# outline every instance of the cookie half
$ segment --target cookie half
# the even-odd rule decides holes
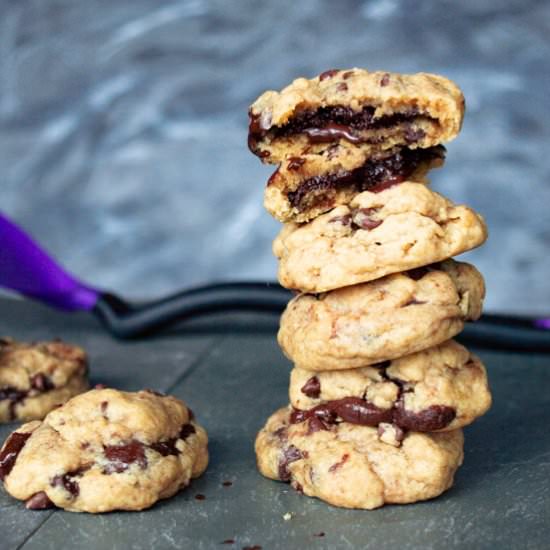
[[[21,343],[8,338],[0,339],[0,422],[41,419],[57,406],[64,403],[74,396],[88,390],[87,371],[87,356],[82,348],[57,340],[49,342],[29,343]]]
[[[462,331],[465,321],[474,321],[480,317],[485,293],[484,280],[478,270],[470,264],[448,260],[440,263],[386,276],[377,280],[318,294],[301,294],[290,301],[281,318],[278,341],[285,354],[298,367],[311,370],[334,370],[360,367],[410,354],[446,341]]]
[[[427,183],[426,176],[429,169],[441,166],[444,161],[445,149],[441,146],[424,149],[414,149],[398,147],[377,153],[364,148],[358,148],[345,142],[327,147],[316,154],[304,154],[299,157],[291,157],[284,160],[269,180],[264,195],[264,206],[275,218],[282,222],[306,222],[338,205],[349,203],[355,195],[366,190],[376,190],[406,180]]]
[[[464,98],[459,88],[451,81],[441,76],[424,73],[410,75],[370,71],[355,68],[350,70],[337,70],[327,71],[312,79],[299,78],[280,92],[267,91],[254,102],[249,111],[249,148],[265,162],[278,163],[288,157],[299,157],[306,152],[314,153],[326,145],[343,141],[374,151],[380,151],[399,146],[427,148],[444,143],[456,137],[461,127],[464,110]]]
[[[285,224],[273,244],[273,252],[279,260],[278,278],[281,285],[287,288],[316,293],[377,279],[386,275],[441,261],[481,245],[487,238],[486,226],[481,216],[466,206],[457,205],[420,183],[404,182],[377,192],[364,192],[356,196],[348,206],[339,206],[306,224]]]
[[[25,501],[28,509],[39,509],[55,506],[71,511],[82,511],[94,513],[116,510],[141,510],[149,507],[159,500],[170,497],[188,484],[191,478],[197,477],[206,469],[208,457],[206,432],[194,420],[191,412],[181,400],[149,391],[130,393],[109,389],[96,389],[71,399],[68,403],[48,414],[43,422],[35,421],[24,425],[10,435],[0,452],[0,476],[8,493],[18,499]]]
[[[337,371],[314,372],[298,368],[292,369],[289,390],[290,402],[293,408],[291,423],[297,423],[309,420],[326,427],[343,422],[386,429],[389,423],[398,441],[406,431],[428,432],[453,430],[466,426],[487,412],[491,404],[491,396],[488,385],[486,370],[479,359],[458,343],[451,340],[432,348],[374,366]]]
[[[398,447],[381,442],[376,428],[345,423],[334,426],[327,430],[317,430],[308,422],[294,425],[290,424],[290,409],[283,408],[273,414],[259,433],[255,445],[258,467],[261,473],[268,478],[290,482],[292,486],[309,496],[313,496],[339,507],[373,509],[388,503],[411,503],[436,497],[452,486],[454,474],[463,461],[463,435],[461,430],[429,434],[409,432]]]

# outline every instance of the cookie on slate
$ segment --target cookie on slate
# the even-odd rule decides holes
[[[278,280],[286,288],[316,293],[372,280],[394,273],[441,261],[481,245],[486,240],[487,232],[483,219],[467,206],[457,205],[420,183],[404,182],[377,192],[367,191],[355,196],[349,206],[339,206],[306,224],[285,224],[273,244],[273,252],[279,260]]]
[[[399,447],[383,443],[376,428],[345,423],[338,424],[327,429],[317,429],[310,421],[291,425],[289,409],[283,408],[273,414],[258,435],[255,446],[259,471],[266,477],[291,482],[292,486],[309,496],[314,496],[333,505],[348,508],[374,509],[388,503],[410,503],[435,497],[452,486],[454,475],[463,458],[463,435],[461,430],[428,434],[411,432],[405,435]]]
[[[330,143],[345,141],[372,151],[390,149],[397,146],[428,148],[454,139],[460,130],[464,111],[464,98],[459,88],[451,81],[441,76],[423,73],[409,75],[370,71],[357,69],[328,71],[312,79],[299,78],[280,92],[268,91],[261,95],[250,108],[249,148],[265,162],[278,163],[290,156],[299,157],[306,152],[315,153]]]
[[[8,438],[0,452],[0,476],[8,493],[18,499],[26,501],[27,508],[40,509],[55,506],[71,511],[104,512],[115,510],[141,510],[149,507],[159,500],[172,496],[205,470],[208,462],[207,434],[194,420],[191,412],[181,400],[146,390],[134,394],[110,389],[95,389],[72,399],[63,406],[49,413],[43,422],[36,421],[23,425]]]
[[[320,152],[285,159],[270,178],[264,194],[264,206],[275,218],[282,222],[303,222],[308,221],[340,204],[348,204],[355,195],[366,190],[374,190],[406,180],[427,183],[426,174],[429,169],[441,166],[444,161],[445,150],[442,146],[425,149],[394,148],[386,151],[372,154],[368,149],[355,147],[346,142],[329,146]]]
[[[41,419],[55,407],[66,402],[72,397],[88,389],[87,372],[87,356],[82,348],[57,340],[49,342],[29,343],[20,343],[8,338],[0,339],[0,422]]]
[[[492,403],[485,368],[479,359],[458,343],[451,340],[432,348],[374,366],[337,371],[314,372],[298,368],[292,369],[289,390],[290,402],[293,407],[291,422],[297,423],[309,420],[325,426],[345,422],[385,429],[390,424],[397,437],[396,444],[406,431],[428,432],[453,430],[466,426],[485,413]]]
[[[443,262],[405,272],[392,274],[370,282],[342,288],[321,294],[301,294],[290,301],[281,318],[278,341],[285,354],[299,367],[311,370],[334,370],[360,367],[413,353],[448,340],[463,330],[465,321],[477,320],[481,314],[485,290],[483,278],[476,268],[470,264],[448,260]]]

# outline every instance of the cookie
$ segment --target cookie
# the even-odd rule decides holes
[[[486,371],[480,359],[456,342],[450,340],[444,343],[420,352],[372,366],[338,371],[314,372],[299,368],[292,369],[289,390],[290,402],[293,408],[291,423],[299,423],[310,419],[326,426],[343,422],[375,427],[389,423],[397,433],[409,431],[428,432],[453,430],[466,426],[485,413],[491,405],[491,395],[489,390]]]
[[[442,166],[445,152],[442,146],[425,149],[394,148],[380,153],[369,155],[369,151],[344,142],[329,146],[317,154],[305,154],[299,157],[291,157],[283,161],[269,180],[264,195],[264,206],[275,218],[282,222],[306,222],[338,205],[349,203],[355,195],[366,190],[374,190],[378,187],[384,188],[390,183],[396,183],[406,180],[427,183],[426,174],[429,169]]]
[[[255,444],[258,468],[263,475],[271,479],[290,481],[293,487],[309,496],[313,496],[339,507],[373,509],[388,503],[411,503],[436,497],[452,486],[454,474],[463,461],[463,435],[461,430],[436,433],[421,433],[411,432],[405,435],[399,447],[388,444],[381,439],[376,428],[345,423],[332,426],[328,429],[317,429],[308,422],[290,425],[290,412],[286,407],[273,414],[258,435]]]
[[[444,143],[456,137],[461,127],[464,110],[464,98],[459,88],[451,81],[441,76],[424,73],[406,75],[355,69],[328,71],[312,79],[299,78],[280,92],[267,91],[254,102],[249,111],[249,149],[265,162],[278,163],[288,157],[298,157],[307,152],[314,153],[326,145],[343,141],[378,152],[398,146],[427,148]]]
[[[74,396],[88,390],[87,371],[87,356],[82,348],[57,340],[49,342],[29,343],[20,343],[8,338],[0,339],[0,422],[19,420],[25,421],[44,418],[45,415],[57,406],[64,403]]]
[[[8,493],[18,499],[25,501],[28,509],[39,509],[54,506],[67,510],[96,513],[117,510],[140,510],[150,507],[158,500],[171,497],[206,469],[208,457],[206,432],[194,420],[191,411],[178,399],[149,391],[130,393],[109,389],[95,389],[72,399],[63,406],[49,413],[44,420],[27,423],[10,435],[0,452],[0,476]]]
[[[281,285],[287,288],[316,293],[369,281],[394,273],[441,261],[481,245],[487,239],[487,231],[483,218],[466,206],[457,205],[420,183],[404,182],[376,192],[365,191],[356,196],[348,206],[339,206],[306,224],[285,224],[273,244],[273,252],[279,260],[278,278]]]
[[[470,264],[448,260],[437,264],[385,276],[377,280],[318,294],[301,294],[290,301],[281,318],[278,341],[285,354],[298,367],[311,370],[334,370],[360,367],[413,353],[448,340],[463,330],[465,321],[472,321],[480,318],[485,291],[483,278],[476,268]]]

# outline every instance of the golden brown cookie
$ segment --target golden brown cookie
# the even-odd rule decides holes
[[[312,79],[299,78],[280,92],[266,91],[250,106],[249,148],[265,162],[278,163],[288,157],[299,157],[306,152],[315,153],[327,144],[345,140],[357,146],[379,151],[399,146],[427,148],[446,142],[454,138],[460,130],[464,109],[464,98],[458,87],[451,81],[441,76],[423,73],[409,75],[355,69],[328,71]]]
[[[74,396],[88,389],[86,352],[79,347],[57,340],[49,342],[27,343],[17,342],[8,338],[0,339],[0,422],[41,419],[55,407],[64,403]]]
[[[394,273],[441,261],[481,245],[488,238],[484,220],[467,206],[457,205],[420,183],[404,182],[377,192],[366,191],[356,196],[348,206],[339,206],[306,224],[286,224],[273,243],[273,252],[279,260],[278,278],[281,285],[287,288],[316,293],[373,280]]]
[[[291,482],[292,486],[309,496],[313,496],[339,507],[373,509],[388,503],[411,503],[436,497],[452,486],[454,474],[463,461],[463,436],[461,430],[436,433],[419,433],[411,432],[405,435],[399,447],[384,443],[376,428],[345,423],[338,424],[327,429],[316,429],[309,421],[291,425],[289,409],[283,408],[273,414],[259,433],[255,445],[258,467],[261,473],[268,478]]]
[[[291,300],[281,318],[278,341],[286,356],[299,367],[310,370],[334,370],[360,367],[410,354],[438,344],[458,334],[463,329],[465,321],[477,320],[481,314],[485,290],[483,278],[476,268],[470,264],[448,260],[442,263],[386,276],[377,280],[335,290],[321,294],[302,294]]]
[[[181,400],[150,391],[131,393],[108,389],[95,389],[76,397],[47,415],[43,422],[35,421],[22,426],[9,436],[0,452],[0,477],[8,494],[25,502],[28,509],[40,509],[55,506],[71,511],[82,511],[94,513],[116,510],[141,510],[152,506],[157,500],[171,497],[206,469],[208,457],[206,432],[194,421],[192,413]]]
[[[290,401],[293,408],[291,422],[296,423],[308,420],[327,426],[343,422],[377,427],[391,424],[396,434],[404,435],[406,431],[428,432],[453,430],[466,426],[485,413],[491,405],[491,398],[485,369],[478,357],[456,342],[451,340],[426,350],[372,366],[346,370],[314,372],[299,368],[292,369],[289,391]]]
[[[283,161],[269,180],[264,195],[264,206],[275,218],[282,222],[304,222],[314,218],[338,205],[349,203],[355,195],[366,190],[374,191],[405,180],[427,183],[426,174],[429,169],[441,166],[444,161],[444,148],[440,146],[427,149],[396,148],[371,155],[365,148],[358,148],[346,142],[330,146],[316,154],[305,154],[300,157],[291,157]]]

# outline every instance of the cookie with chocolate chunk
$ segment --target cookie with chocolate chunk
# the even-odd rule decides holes
[[[301,294],[290,301],[281,318],[278,341],[286,356],[299,367],[310,370],[334,370],[360,367],[413,353],[441,343],[462,331],[465,322],[478,319],[481,313],[485,291],[484,280],[478,270],[470,264],[448,260],[440,263],[386,276],[370,282],[342,288],[321,294]]]
[[[96,513],[117,510],[141,510],[151,506],[160,499],[169,498],[187,485],[191,479],[203,473],[208,463],[207,434],[195,421],[191,412],[181,400],[150,391],[130,393],[109,389],[94,389],[73,399],[47,415],[43,422],[36,421],[25,424],[9,436],[0,452],[0,477],[8,494],[25,502],[28,509],[39,509],[55,506],[71,511],[82,511]]]
[[[289,394],[292,407],[291,422],[296,423],[310,420],[328,427],[344,422],[375,427],[389,424],[402,433],[409,431],[428,432],[453,430],[466,426],[485,413],[491,405],[491,398],[485,369],[478,357],[456,342],[451,340],[426,350],[372,366],[345,370],[314,372],[295,367],[291,373]]]
[[[347,204],[359,193],[406,180],[427,183],[426,175],[429,169],[443,165],[445,151],[442,146],[425,149],[414,149],[398,147],[377,153],[365,148],[359,148],[346,142],[329,146],[317,153],[288,158],[283,161],[269,180],[264,195],[264,206],[275,218],[282,222],[306,222],[338,205]]]
[[[312,79],[299,78],[280,92],[266,91],[250,107],[249,148],[265,162],[278,163],[289,157],[299,157],[306,153],[316,153],[327,145],[345,141],[375,152],[402,146],[412,148],[427,148],[447,142],[455,137],[460,130],[464,111],[464,98],[456,84],[441,76],[424,73],[410,75],[370,71],[355,68],[350,70],[338,70],[328,71]]]
[[[18,342],[4,337],[0,342],[0,422],[41,419],[55,407],[64,403],[74,396],[88,390],[87,371],[87,355],[80,347],[57,340],[49,342],[27,343]]]
[[[357,195],[348,206],[339,206],[306,224],[286,223],[273,244],[273,252],[279,260],[278,280],[286,288],[316,293],[369,281],[394,273],[441,261],[481,245],[487,239],[487,231],[483,218],[466,206],[457,205],[420,183],[404,182],[380,190],[366,191]]]
[[[255,446],[258,466],[261,473],[268,478],[290,482],[294,488],[339,507],[373,509],[388,503],[410,503],[436,497],[452,486],[454,474],[463,461],[463,435],[461,430],[436,433],[424,433],[410,432],[404,435],[398,447],[384,442],[384,432],[373,427],[344,423],[323,428],[309,421],[298,424],[290,424],[290,409],[283,408],[273,414],[258,435]]]

